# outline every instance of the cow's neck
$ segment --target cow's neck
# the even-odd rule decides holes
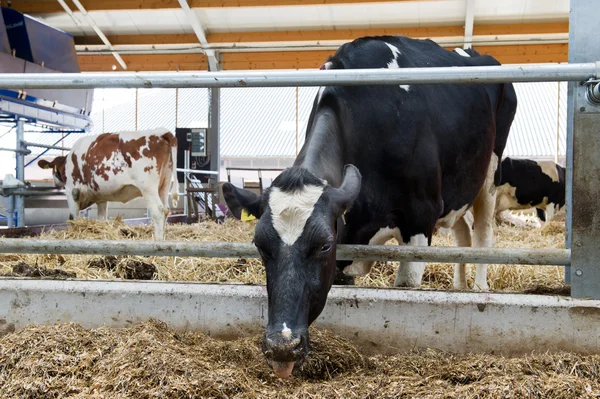
[[[322,112],[318,112],[312,125],[311,130],[293,166],[304,168],[318,177],[325,180],[332,186],[337,187],[341,184],[343,175],[344,161],[342,146],[343,139],[339,127],[338,123],[332,111],[326,111]]]

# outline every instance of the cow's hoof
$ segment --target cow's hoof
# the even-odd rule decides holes
[[[394,288],[404,288],[417,289],[421,287],[421,279],[411,278],[408,276],[400,276],[400,278],[397,274],[394,284]]]
[[[489,286],[486,281],[485,283],[479,282],[475,282],[474,286],[473,287],[473,291],[476,291],[485,292],[489,291]]]

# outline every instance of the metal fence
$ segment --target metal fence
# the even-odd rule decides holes
[[[55,254],[105,255],[154,256],[205,257],[228,258],[258,258],[259,255],[254,245],[249,243],[157,241],[78,240],[16,239],[0,239],[0,253]],[[424,261],[450,263],[501,264],[505,263],[527,265],[554,265],[565,266],[570,264],[570,250],[566,249],[480,248],[432,247],[391,246],[339,245],[336,250],[337,260],[400,261]]]
[[[570,64],[472,67],[299,71],[270,71],[139,73],[49,74],[0,74],[0,87],[11,89],[88,88],[127,87],[131,88],[188,87],[220,88],[225,87],[325,86],[332,85],[457,84],[547,81],[570,81],[569,94],[568,182],[567,187],[567,226],[568,232],[567,249],[521,249],[433,247],[398,247],[341,245],[338,250],[338,259],[356,260],[427,261],[467,263],[496,263],[573,265],[572,296],[600,299],[600,267],[596,264],[600,256],[600,233],[596,224],[600,217],[595,201],[600,195],[600,164],[597,155],[600,150],[597,128],[600,123],[600,108],[595,100],[599,93],[600,61],[596,61],[600,50],[600,42],[593,40],[595,23],[594,0],[572,0],[571,23]],[[0,239],[0,252],[7,253],[100,254],[176,256],[237,257],[256,257],[258,253],[250,243],[219,243],[177,242],[46,240]]]

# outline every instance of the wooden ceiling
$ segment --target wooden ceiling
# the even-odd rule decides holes
[[[443,39],[462,38],[466,32],[464,26],[452,26],[356,29],[268,31],[223,33],[206,33],[207,44],[216,50],[220,68],[225,70],[262,69],[289,69],[318,68],[335,50],[336,45],[326,49],[311,48],[308,44],[305,48],[297,48],[308,43],[349,41],[361,36],[376,35],[404,35],[412,37]],[[107,35],[107,39],[117,50],[127,65],[129,71],[208,70],[207,58],[202,52],[202,48],[209,48],[200,44],[197,35],[193,34],[171,34]],[[514,44],[473,45],[479,53],[492,55],[502,63],[529,63],[568,62],[568,44],[561,42],[533,42],[529,45],[526,39]],[[542,22],[542,23],[474,25],[473,36],[494,38],[500,36],[514,36],[568,34],[569,29],[568,22]],[[187,0],[191,8],[221,7],[245,7],[386,2],[391,0]],[[85,49],[104,45],[98,36],[75,36],[82,71],[113,71],[118,64],[112,55]],[[111,11],[159,9],[180,9],[179,0],[79,0],[88,11]],[[40,16],[51,13],[65,13],[57,0],[12,0],[10,6],[22,12]],[[231,50],[237,47],[251,47],[257,43],[271,47],[267,52],[258,48]],[[188,45],[193,48],[185,52],[175,49],[169,50],[168,45]],[[166,47],[157,53],[147,49],[156,45]],[[119,47],[127,46],[129,53],[119,51]],[[66,2],[75,12],[77,7],[70,1]],[[135,52],[136,45],[147,50]],[[7,6],[7,0],[0,0],[3,6]],[[285,47],[277,48],[280,43],[286,43]]]
[[[254,7],[277,6],[305,5],[377,3],[411,1],[427,1],[425,0],[188,0],[188,3],[191,8],[228,7]],[[80,3],[89,11],[133,10],[148,9],[179,9],[181,6],[177,0],[80,0]],[[36,14],[47,13],[61,13],[65,11],[56,0],[12,0],[12,6],[24,13]],[[6,0],[2,1],[6,4]]]

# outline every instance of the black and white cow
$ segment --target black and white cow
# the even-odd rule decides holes
[[[276,374],[282,378],[289,378],[294,366],[302,362],[308,351],[308,327],[323,310],[328,293],[336,277],[336,244],[380,244],[395,236],[401,244],[429,246],[436,227],[452,227],[458,245],[471,246],[471,231],[462,216],[472,205],[474,216],[474,244],[479,247],[492,245],[495,189],[501,175],[498,162],[501,158],[516,109],[516,95],[511,84],[447,85],[332,86],[320,88],[314,102],[307,129],[305,142],[293,166],[282,172],[261,197],[226,183],[223,187],[224,196],[232,213],[239,218],[243,209],[260,219],[255,229],[254,241],[266,268],[268,299],[268,323],[263,343],[263,353]],[[361,38],[343,45],[324,65],[323,69],[434,67],[499,65],[496,59],[468,50],[447,51],[432,41],[387,36]],[[425,262],[403,262],[398,269],[395,287],[420,287]],[[351,277],[368,273],[373,262],[337,262],[337,268]],[[481,289],[487,289],[485,264],[477,268],[477,283]],[[455,285],[466,289],[466,276],[463,265],[455,275]]]
[[[515,159],[507,157],[501,162],[502,175],[496,198],[496,220],[502,220],[501,213],[507,210],[518,210],[536,208],[537,216],[546,223],[552,220],[556,212],[561,211],[565,205],[565,168],[552,161],[537,161],[526,159]]]

